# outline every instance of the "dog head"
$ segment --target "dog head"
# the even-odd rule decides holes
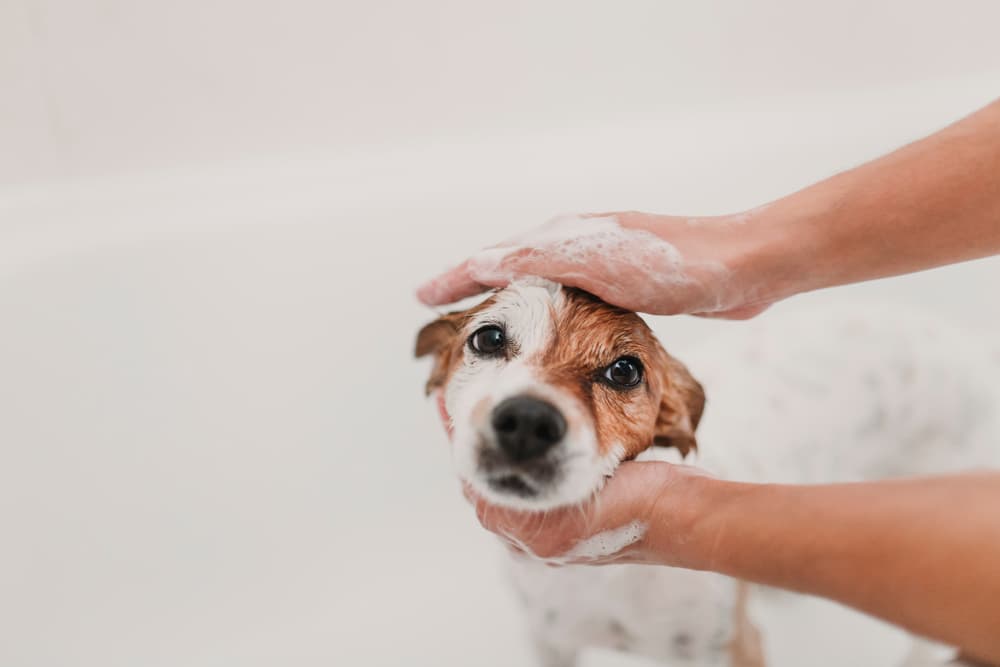
[[[695,432],[704,404],[703,391],[684,366],[666,353],[646,324],[634,313],[610,305],[585,292],[540,280],[519,280],[470,309],[449,313],[426,325],[417,335],[416,356],[434,355],[427,393],[439,392],[452,427],[453,456],[460,477],[491,502],[516,508],[541,510],[582,502],[598,490],[620,462],[631,459],[650,446],[676,447],[684,455],[696,447]]]

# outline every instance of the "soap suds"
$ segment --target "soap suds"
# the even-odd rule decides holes
[[[622,228],[616,216],[586,217],[562,216],[498,246],[480,251],[469,260],[468,268],[473,279],[488,284],[508,282],[521,275],[541,273],[554,280],[583,287],[597,293],[605,299],[623,306],[648,306],[680,286],[696,286],[699,282],[689,270],[696,267],[698,276],[728,274],[724,266],[713,262],[687,263],[674,245],[647,230]]]
[[[506,532],[500,532],[501,538],[516,549],[536,560],[556,566],[596,563],[613,560],[628,547],[640,541],[646,535],[647,525],[639,520],[635,520],[616,529],[601,532],[577,542],[570,550],[559,556],[547,557],[538,556],[530,546],[515,536]]]
[[[569,551],[559,559],[574,563],[583,563],[603,560],[618,554],[628,547],[642,539],[646,533],[647,527],[645,523],[635,520],[626,525],[616,529],[602,532],[580,541]]]
[[[677,270],[682,262],[680,254],[674,246],[645,230],[631,230],[620,227],[616,216],[586,217],[568,215],[555,218],[540,227],[512,238],[498,246],[480,251],[470,259],[470,270],[475,278],[498,273],[501,263],[519,253],[544,253],[548,259],[574,266],[584,267],[595,259],[595,255],[610,260],[635,261],[634,253],[638,252],[643,260],[658,260],[664,267]],[[514,275],[506,272],[502,277],[510,279]]]

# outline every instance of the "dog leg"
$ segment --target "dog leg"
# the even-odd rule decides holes
[[[748,608],[749,585],[745,582],[739,582],[737,590],[737,596],[734,613],[733,637],[730,643],[730,664],[734,667],[766,667],[761,635],[758,629],[754,626],[749,617]]]

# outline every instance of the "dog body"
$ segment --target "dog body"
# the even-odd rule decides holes
[[[512,582],[523,605],[529,631],[544,667],[572,667],[582,649],[600,648],[640,655],[667,665],[679,664],[713,667],[745,664],[734,658],[740,618],[739,581],[713,573],[673,568],[626,564],[601,566],[571,565],[554,568],[529,556],[511,554],[508,564]]]
[[[700,448],[697,463],[719,476],[734,480],[807,484],[856,481],[944,473],[980,467],[995,467],[1000,461],[1000,429],[998,425],[1000,356],[973,336],[925,314],[895,307],[846,305],[751,321],[697,348],[686,359],[712,396],[712,409],[699,427]]]
[[[622,460],[650,458],[679,461],[699,443],[693,463],[720,477],[745,481],[807,483],[850,481],[943,472],[998,464],[996,375],[1000,361],[964,335],[926,317],[903,312],[849,308],[789,317],[771,316],[734,328],[685,358],[711,397],[711,411],[701,420],[704,392],[686,368],[667,354],[639,318],[580,293],[540,281],[512,284],[472,310],[448,315],[423,330],[417,353],[435,353],[435,367],[427,389],[441,392],[452,420],[454,456],[460,477],[493,503],[539,510],[585,501]],[[669,664],[709,666],[764,664],[745,616],[744,584],[712,573],[634,565],[552,567],[529,556],[512,554],[509,572],[525,608],[530,631],[545,667],[570,667],[583,648],[600,647],[629,652]],[[611,536],[612,552],[626,548],[632,535]]]

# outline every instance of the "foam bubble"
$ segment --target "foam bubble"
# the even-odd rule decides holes
[[[556,281],[585,287],[614,303],[635,309],[645,309],[669,296],[677,287],[698,288],[706,275],[723,276],[729,272],[720,264],[709,262],[687,262],[674,245],[647,230],[621,227],[617,216],[590,217],[568,216],[558,217],[535,229],[515,237],[498,246],[481,251],[470,258],[469,269],[473,279],[486,283],[509,282],[525,274],[540,273]]]
[[[606,559],[619,553],[629,546],[641,540],[646,533],[647,527],[645,523],[635,520],[626,525],[616,529],[602,532],[578,542],[570,551],[563,555],[560,559],[570,562],[590,562]]]

